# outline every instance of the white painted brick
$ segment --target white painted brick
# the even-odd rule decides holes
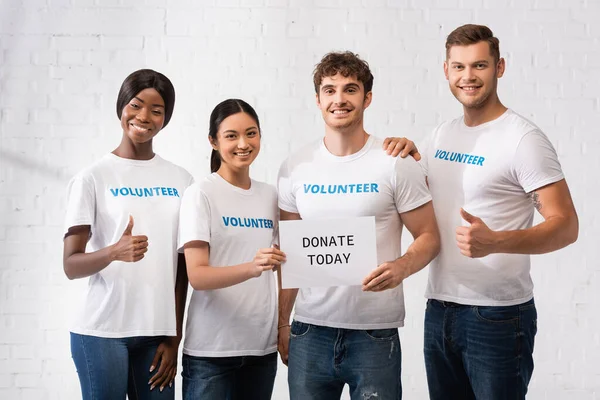
[[[47,392],[42,389],[36,389],[24,388],[21,392],[21,398],[24,400],[45,400],[47,397]]]
[[[0,390],[12,387],[13,385],[13,376],[10,374],[0,374]]]
[[[40,385],[41,378],[41,374],[15,374],[15,386],[21,388],[34,388]],[[45,395],[42,390],[38,390],[38,395]]]
[[[87,52],[79,50],[63,50],[58,53],[58,65],[82,65],[87,64]]]
[[[507,57],[508,71],[499,84],[502,101],[541,126],[556,145],[580,215],[580,243],[555,254],[534,258],[534,278],[540,315],[540,332],[536,341],[536,370],[529,395],[532,399],[595,398],[599,389],[598,359],[590,356],[600,353],[600,330],[593,313],[598,309],[599,268],[591,252],[600,233],[600,222],[594,203],[600,161],[594,157],[600,146],[596,128],[600,125],[598,38],[600,34],[599,7],[597,1],[577,2],[565,0],[376,0],[326,1],[302,0],[147,0],[143,1],[39,0],[12,2],[0,0],[0,8],[16,18],[0,26],[0,64],[0,241],[20,244],[13,250],[0,246],[0,275],[0,326],[10,325],[6,343],[0,327],[0,361],[10,361],[10,346],[34,350],[34,360],[43,362],[37,371],[18,371],[5,365],[0,374],[0,398],[20,399],[27,398],[67,399],[80,397],[76,372],[70,357],[67,330],[74,287],[85,287],[85,282],[68,281],[61,270],[60,238],[64,213],[64,189],[69,177],[116,145],[114,103],[119,84],[130,71],[145,65],[164,71],[176,84],[178,104],[167,142],[157,137],[160,153],[180,161],[199,177],[206,173],[208,152],[198,140],[198,129],[205,129],[209,110],[222,98],[234,96],[247,99],[258,108],[265,132],[263,152],[252,175],[274,183],[279,163],[295,148],[321,136],[323,127],[313,96],[311,70],[326,51],[349,48],[367,58],[375,73],[375,102],[367,114],[366,126],[378,134],[398,132],[419,140],[443,119],[458,116],[460,108],[449,92],[441,70],[445,36],[460,23],[488,23],[500,39],[503,56]],[[403,378],[406,397],[419,399],[427,396],[420,344],[422,340],[422,287],[418,288],[407,284],[407,321],[401,337],[406,346]],[[274,398],[286,399],[285,368],[279,370]],[[574,344],[564,345],[574,337],[585,353]],[[564,265],[580,265],[564,274]],[[41,378],[20,378],[21,389],[15,380],[18,375]],[[38,324],[42,329],[21,329]]]
[[[27,345],[15,345],[11,346],[11,359],[34,359],[35,357],[35,351],[33,346],[29,344]]]
[[[0,398],[5,399],[18,399],[20,395],[21,391],[20,390],[11,388],[5,389],[0,388]]]
[[[42,368],[42,360],[0,360],[0,374],[9,373],[37,373],[41,372]]]
[[[9,358],[9,351],[10,347],[6,345],[0,345],[0,360],[5,360]]]
[[[74,50],[83,50],[94,49],[100,47],[101,39],[99,35],[81,36],[74,36],[68,35],[62,36],[54,35],[51,37],[52,45],[51,43],[52,48],[56,49],[60,49],[61,51]]]

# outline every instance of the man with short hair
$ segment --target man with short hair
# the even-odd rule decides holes
[[[397,328],[404,325],[404,308],[402,283],[407,277],[422,269],[439,252],[439,236],[428,189],[421,169],[413,158],[391,158],[384,153],[382,141],[365,132],[363,125],[364,112],[371,102],[373,77],[367,63],[351,52],[326,54],[314,70],[316,101],[325,122],[325,138],[298,151],[282,164],[278,180],[281,220],[343,218],[375,216],[378,266],[357,286],[281,290],[279,304],[279,349],[283,362],[287,364],[289,344],[288,384],[292,400],[328,400],[340,398],[344,385],[348,383],[352,399],[401,399],[401,352]],[[415,239],[405,254],[401,254],[400,241],[403,224]],[[312,185],[328,187],[355,187],[369,190],[342,190],[312,191]],[[296,305],[294,320],[290,327],[289,320],[294,301]]]
[[[471,399],[524,399],[533,369],[533,349],[537,317],[530,274],[530,254],[549,253],[573,243],[578,236],[578,218],[554,148],[538,127],[502,104],[497,96],[497,82],[505,70],[505,62],[499,52],[499,42],[488,27],[477,25],[464,25],[453,31],[447,38],[444,71],[452,93],[463,106],[464,115],[437,127],[422,148],[422,164],[427,177],[442,238],[441,253],[430,265],[426,296],[428,301],[425,319],[424,352],[430,397],[434,400]],[[543,216],[544,222],[532,227],[534,208]]]

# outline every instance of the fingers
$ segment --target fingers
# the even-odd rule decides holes
[[[164,353],[164,350],[161,343],[161,345],[158,346],[157,351],[156,351],[152,361],[151,365],[149,369],[149,372],[153,372],[160,361],[161,358],[163,353]]]
[[[391,156],[395,157],[399,155],[403,158],[407,156],[409,153],[407,150],[407,146],[408,140],[404,138],[400,138],[396,143],[390,154]]]
[[[392,141],[393,139],[388,137],[384,139],[382,147],[388,154],[390,154],[390,150],[392,149],[388,149],[388,147]]]
[[[362,289],[364,291],[374,291],[383,290],[383,288],[388,286],[389,282],[388,281],[392,278],[392,274],[388,269],[376,277],[365,284]]]
[[[131,236],[134,223],[133,217],[130,214],[128,224],[122,236]]]
[[[369,289],[365,289],[364,291],[378,292],[386,290],[392,287],[396,287],[392,284],[392,279],[387,279],[373,286]]]
[[[457,227],[455,232],[456,232],[457,237],[460,236],[467,236],[470,232],[471,228],[469,227],[464,227],[460,226],[462,227]]]
[[[169,386],[172,387],[177,374],[177,370],[176,367],[172,369],[172,373],[171,378],[169,382]]]
[[[387,263],[385,263],[380,265],[371,272],[368,276],[363,279],[362,284],[364,286],[365,286],[374,279],[378,277],[380,275],[386,270],[387,270]]]
[[[262,248],[257,251],[257,255],[276,255],[284,258],[286,257],[285,253],[277,248]]]
[[[286,255],[281,251],[275,248],[266,248],[264,249],[259,249],[255,257],[254,261],[256,265],[261,266],[271,265],[272,266],[277,266],[281,265],[281,263],[286,261]]]
[[[419,152],[417,151],[419,150],[415,150],[415,151],[409,153],[416,161],[420,161],[421,160],[421,156]]]
[[[158,371],[150,378],[149,384],[151,385],[150,390],[152,390],[157,387],[159,387],[161,391],[168,383],[171,376],[171,372],[172,366],[168,366],[169,362],[162,362],[165,360],[160,361]]]

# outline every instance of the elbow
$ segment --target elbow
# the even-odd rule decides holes
[[[73,280],[77,278],[77,277],[73,270],[69,266],[66,261],[63,264],[63,269],[66,276],[69,280]]]
[[[432,253],[431,260],[432,260],[439,255],[441,248],[441,241],[440,234],[438,229],[436,229],[432,236]]]
[[[193,289],[198,291],[202,290],[206,290],[208,289],[204,283],[204,280],[200,278],[202,277],[196,276],[188,275],[188,279],[190,284]]]
[[[570,226],[568,237],[568,241],[567,245],[573,244],[577,241],[579,232],[579,224],[577,215],[575,215],[570,219],[572,220]]]

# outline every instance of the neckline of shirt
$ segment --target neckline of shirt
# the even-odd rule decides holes
[[[369,151],[373,144],[375,139],[373,135],[369,135],[369,136],[363,147],[355,153],[345,156],[337,156],[331,153],[326,147],[324,141],[324,137],[320,142],[320,149],[322,154],[331,161],[338,162],[348,162],[353,161],[361,157]]]
[[[255,185],[255,181],[251,179],[251,185],[249,189],[244,189],[239,187],[232,184],[226,180],[216,172],[215,172],[210,175],[216,182],[220,182],[221,184],[226,186],[232,190],[243,195],[249,195],[253,194]]]
[[[160,161],[160,157],[155,153],[152,159],[146,160],[140,160],[124,158],[116,155],[112,153],[108,153],[107,158],[120,163],[129,165],[133,166],[148,167],[153,166]]]
[[[482,124],[472,127],[467,126],[465,123],[464,118],[464,114],[462,117],[460,122],[463,129],[473,132],[484,129],[489,128],[489,127],[501,122],[511,114],[512,114],[512,110],[508,108],[507,108],[504,113],[497,118]]]

